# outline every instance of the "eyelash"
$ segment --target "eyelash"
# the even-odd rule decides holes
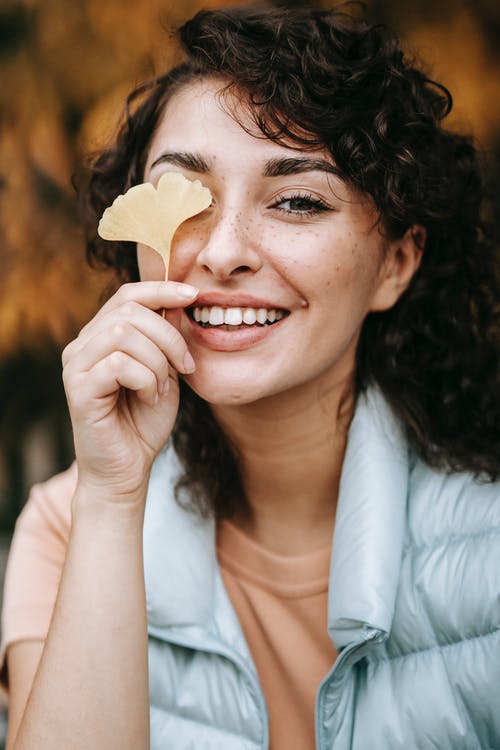
[[[277,198],[271,207],[279,210],[289,215],[304,217],[310,217],[318,214],[322,212],[331,210],[329,206],[320,199],[308,194],[297,193],[292,195],[286,196],[282,195],[277,197]],[[310,206],[305,210],[296,210],[279,208],[280,204],[287,202],[291,203],[294,201],[302,201]]]

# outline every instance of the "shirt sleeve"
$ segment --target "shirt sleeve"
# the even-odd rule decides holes
[[[0,679],[6,685],[8,680],[5,660],[7,648],[13,643],[26,640],[46,640],[64,563],[71,524],[71,502],[76,487],[77,475],[76,465],[74,463],[68,470],[43,483],[34,486],[17,521],[9,553],[5,579],[2,614],[2,640],[0,648]]]

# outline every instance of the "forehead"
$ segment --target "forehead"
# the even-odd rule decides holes
[[[174,94],[165,107],[150,144],[146,166],[146,172],[163,149],[198,152],[217,161],[223,161],[227,164],[236,159],[240,166],[245,162],[252,164],[259,160],[302,154],[315,154],[332,161],[330,153],[325,149],[303,150],[278,144],[263,135],[254,122],[248,108],[248,104],[235,93],[225,92],[225,83],[219,80],[203,79],[186,85]]]

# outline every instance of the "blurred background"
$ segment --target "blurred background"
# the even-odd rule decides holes
[[[30,485],[67,466],[72,460],[72,444],[60,376],[60,352],[95,311],[113,280],[104,274],[86,269],[71,177],[81,156],[110,139],[122,110],[124,98],[131,88],[176,61],[177,49],[171,31],[201,7],[221,7],[230,3],[183,0],[0,0],[0,521],[0,575],[3,570],[11,532]],[[474,132],[481,147],[489,151],[494,165],[500,149],[500,2],[494,0],[369,0],[365,4],[369,17],[398,29],[408,50],[417,51],[435,77],[450,87],[456,104],[449,123],[462,131]],[[333,2],[295,3],[291,0],[280,4],[332,7]]]

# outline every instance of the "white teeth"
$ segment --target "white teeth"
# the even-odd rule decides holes
[[[223,308],[219,306],[207,306],[199,307],[193,307],[192,315],[194,319],[197,323],[209,324],[215,326],[219,326],[223,324],[234,326],[239,326],[243,324],[250,325],[257,323],[261,325],[281,320],[285,315],[285,311],[273,308],[271,309],[261,308],[257,309],[250,307],[235,307]]]
[[[224,322],[225,324],[237,326],[242,324],[243,320],[243,316],[241,308],[227,308],[224,312]]]
[[[243,313],[243,322],[248,325],[253,325],[257,322],[257,318],[256,311],[252,308],[245,308],[244,312]]]
[[[215,326],[224,324],[224,311],[222,307],[214,306],[210,308],[209,317],[209,321],[210,325],[214,325]]]

